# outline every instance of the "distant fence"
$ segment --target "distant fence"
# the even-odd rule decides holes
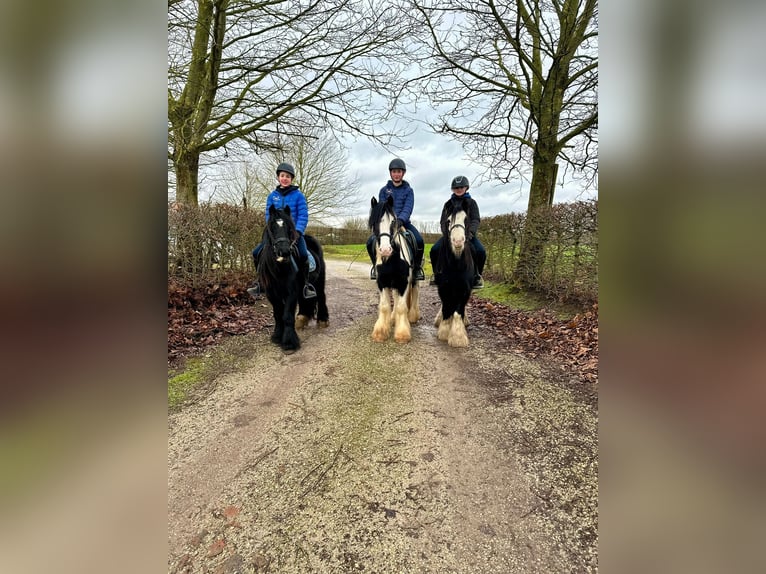
[[[260,242],[265,222],[263,210],[223,204],[207,204],[197,207],[168,204],[168,277],[195,285],[218,281],[232,274],[254,274],[251,251]],[[584,302],[596,301],[598,296],[598,200],[553,205],[543,264],[536,289],[552,298]],[[485,275],[499,281],[510,281],[520,252],[525,216],[520,213],[482,218],[479,236],[488,253]],[[309,226],[308,231],[324,245],[364,244],[369,236],[368,230]],[[435,234],[424,234],[425,243],[433,243],[439,236]]]

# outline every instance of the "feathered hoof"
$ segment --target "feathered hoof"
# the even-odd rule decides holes
[[[453,336],[448,339],[448,346],[456,348],[465,348],[469,346],[468,336]]]
[[[298,329],[302,329],[307,326],[310,320],[310,318],[304,315],[299,315],[296,317],[295,324],[295,328]]]
[[[318,325],[319,328],[327,328],[329,325],[329,321],[318,321],[317,325]]]
[[[394,340],[398,343],[407,343],[411,341],[411,335],[408,333],[404,334],[401,334],[395,335]]]

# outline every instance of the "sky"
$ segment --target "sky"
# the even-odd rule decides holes
[[[469,192],[479,205],[481,215],[485,217],[516,212],[525,213],[529,196],[529,182],[520,180],[505,185],[481,180],[480,176],[485,169],[469,159],[460,144],[441,134],[434,134],[425,127],[418,127],[409,140],[409,146],[396,155],[365,140],[349,141],[349,164],[352,180],[355,175],[359,183],[360,208],[357,215],[368,216],[371,196],[377,197],[380,189],[389,180],[388,163],[397,156],[403,159],[407,166],[405,178],[414,190],[415,204],[411,219],[417,226],[417,222],[431,222],[438,224],[442,207],[451,194],[450,184],[453,178],[459,175],[467,176],[471,185]],[[555,203],[592,199],[597,196],[597,189],[584,190],[575,182],[567,182],[562,189],[560,181],[554,196]]]

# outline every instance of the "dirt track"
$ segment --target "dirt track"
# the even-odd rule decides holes
[[[421,318],[409,344],[373,343],[370,336],[377,313],[377,288],[367,277],[368,265],[329,261],[328,276],[329,329],[319,330],[313,324],[301,333],[302,349],[287,356],[262,333],[255,338],[257,350],[247,370],[220,379],[211,395],[169,417],[168,470],[168,571],[196,573],[277,572],[282,574],[315,572],[432,573],[597,572],[597,410],[565,381],[552,380],[549,370],[469,328],[470,348],[458,351],[437,340],[433,320],[437,307],[435,287],[421,288]]]

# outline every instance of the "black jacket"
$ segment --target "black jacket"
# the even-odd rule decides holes
[[[480,223],[480,214],[477,202],[467,192],[460,197],[453,194],[449,200],[444,204],[440,220],[442,233],[445,236],[449,234],[449,223],[452,213],[456,211],[463,204],[467,213],[466,225],[467,229],[467,236],[469,240],[476,236]]]

